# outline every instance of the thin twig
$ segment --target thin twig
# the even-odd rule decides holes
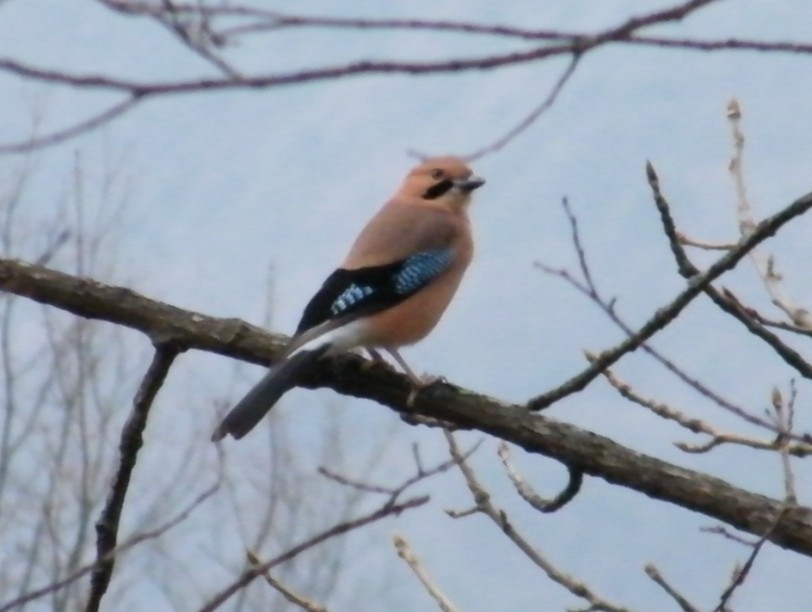
[[[327,612],[327,608],[310,600],[286,586],[276,579],[267,570],[260,573],[269,585],[280,593],[286,601],[309,612]],[[253,551],[247,549],[246,556],[251,567],[258,568],[262,567],[263,563]]]
[[[592,610],[601,610],[611,612],[625,612],[624,608],[616,606],[598,596],[582,582],[559,570],[523,537],[517,531],[510,521],[505,511],[492,503],[490,495],[479,482],[473,470],[465,460],[452,433],[444,431],[449,448],[449,452],[459,468],[474,499],[475,506],[471,511],[461,512],[446,511],[451,517],[458,518],[477,512],[482,513],[492,520],[519,549],[552,580],[566,589],[572,594],[589,602]]]
[[[615,375],[611,370],[607,369],[602,373],[608,382],[617,390],[620,395],[632,402],[644,407],[660,417],[674,422],[691,432],[710,436],[710,440],[702,444],[690,444],[676,441],[675,445],[683,451],[691,453],[702,453],[707,452],[722,444],[732,444],[760,450],[776,451],[783,447],[778,440],[767,441],[725,432],[721,432],[703,420],[694,417],[690,417],[668,405],[643,396],[637,392],[628,384]],[[785,444],[783,448],[791,455],[801,457],[812,455],[812,445],[803,441],[791,444]]]
[[[678,21],[720,0],[688,0],[670,7],[631,17],[596,34],[585,34],[560,40],[544,40],[529,50],[525,48],[507,53],[424,62],[366,60],[336,65],[324,65],[309,69],[236,78],[237,71],[203,46],[189,39],[192,49],[214,63],[226,74],[221,77],[171,81],[142,82],[97,74],[78,74],[33,66],[8,58],[0,58],[0,70],[19,77],[81,89],[117,91],[129,94],[128,101],[109,110],[90,120],[61,132],[47,135],[25,149],[26,143],[0,145],[0,152],[18,152],[74,136],[109,120],[149,97],[222,90],[269,88],[374,74],[424,75],[479,70],[491,70],[563,56],[577,57],[603,46],[628,40],[641,30],[654,25]],[[163,0],[141,12],[171,21],[171,15],[182,9],[176,4]],[[207,19],[214,14],[214,9],[198,9],[189,13],[202,17],[214,45],[223,45],[228,37],[212,31]],[[104,4],[114,10],[131,13],[148,4],[106,0]],[[243,15],[258,14],[253,9],[243,9]],[[182,37],[190,34],[181,28],[175,32]],[[232,10],[230,14],[235,15],[238,11]]]
[[[781,394],[777,387],[773,389],[772,402],[775,423],[781,432],[777,438],[776,443],[780,451],[781,463],[785,493],[784,499],[786,504],[797,504],[797,497],[795,486],[795,480],[791,463],[789,442],[792,432],[794,421],[794,410],[797,397],[797,391],[794,380],[790,380],[790,399],[785,403]]]
[[[394,503],[404,491],[419,482],[440,473],[446,472],[457,464],[453,459],[446,460],[428,469],[424,469],[416,444],[413,449],[416,467],[415,474],[396,487],[385,486],[361,482],[337,473],[323,466],[317,468],[320,474],[342,485],[351,487],[361,491],[379,494],[384,494],[390,496],[390,503]],[[483,444],[481,439],[462,455],[466,460]]]
[[[739,242],[737,248],[729,251],[703,272],[695,274],[690,278],[687,288],[668,304],[657,310],[653,316],[634,334],[613,348],[601,353],[591,365],[580,373],[554,389],[531,399],[528,403],[528,408],[535,411],[544,409],[563,398],[581,390],[599,376],[603,369],[611,366],[625,355],[637,349],[650,338],[676,318],[688,304],[709,287],[713,281],[736,266],[747,254],[753,248],[774,234],[785,224],[808,211],[812,206],[812,192],[794,202],[776,214],[763,220],[750,235]],[[656,174],[652,166],[648,163],[647,170],[650,182],[656,182]],[[807,372],[812,379],[812,367],[808,367]]]
[[[377,509],[358,518],[338,523],[332,527],[293,547],[284,553],[257,567],[246,569],[239,578],[214,596],[200,608],[198,612],[212,612],[259,576],[276,566],[296,557],[303,552],[320,544],[330,539],[344,534],[389,516],[396,516],[407,510],[424,505],[429,501],[429,496],[418,496],[397,504],[385,504]]]
[[[393,542],[396,550],[399,557],[404,560],[423,585],[426,590],[439,607],[442,612],[457,612],[457,608],[443,592],[429,574],[415,554],[406,540],[401,535],[394,535]]]
[[[707,283],[701,288],[718,307],[738,320],[752,333],[764,341],[789,365],[804,377],[812,379],[812,366],[796,351],[784,343],[778,336],[767,330],[745,310],[714,288],[711,284]],[[678,233],[670,210],[670,206],[660,189],[659,180],[653,167],[649,166],[647,173],[655,204],[660,214],[664,232],[668,240],[680,274],[691,282],[702,276],[699,270],[690,260],[678,240]],[[723,259],[734,253],[746,254],[760,242],[753,243],[752,238],[759,233],[760,229],[765,229],[766,219],[760,223],[739,242],[740,246],[728,253]],[[802,214],[812,207],[812,192],[795,201],[790,207],[783,210],[782,214],[797,206],[798,214]],[[764,238],[775,233],[777,227],[765,233]],[[742,246],[748,243],[748,247],[742,251]],[[767,219],[775,219],[774,216]]]
[[[724,526],[720,525],[708,527],[700,527],[700,532],[707,533],[724,536],[724,538],[748,547],[754,547],[758,540],[752,541],[737,534],[731,531]]]
[[[734,181],[737,203],[736,207],[740,232],[745,237],[754,227],[755,223],[744,176],[744,152],[745,136],[741,128],[742,111],[738,102],[734,97],[728,104],[727,115],[730,124],[733,143],[733,151],[729,168]],[[774,258],[763,254],[760,249],[753,249],[749,255],[771,298],[773,304],[783,311],[795,326],[812,331],[812,321],[807,310],[797,305],[782,285],[782,277],[776,270]]]
[[[189,3],[178,3],[173,5],[176,12],[207,19],[218,18],[231,18],[254,19],[248,23],[222,28],[215,34],[221,44],[226,44],[233,38],[246,34],[278,31],[288,28],[334,28],[351,30],[384,30],[391,29],[446,32],[470,35],[496,36],[526,41],[570,41],[588,38],[588,33],[557,30],[542,30],[508,26],[458,21],[415,19],[346,18],[291,14],[239,5],[208,5]],[[630,45],[683,49],[708,52],[728,50],[738,50],[803,54],[812,53],[812,44],[802,42],[770,41],[730,38],[724,39],[704,39],[645,36],[636,33],[617,41]],[[157,2],[118,0],[100,0],[106,5],[115,10],[127,13],[159,16],[164,10]],[[687,10],[694,11],[701,7],[693,6]],[[674,17],[681,20],[688,13]]]
[[[505,134],[492,143],[464,157],[469,161],[473,161],[500,150],[527,129],[552,107],[566,84],[574,73],[582,56],[580,53],[575,53],[564,71],[558,79],[544,100],[516,125]]]
[[[342,18],[287,14],[275,11],[238,6],[209,6],[194,4],[176,4],[174,9],[203,17],[231,17],[254,18],[253,22],[221,29],[215,35],[222,45],[241,35],[277,31],[288,28],[337,28],[353,30],[377,30],[398,29],[419,31],[423,30],[475,35],[495,36],[528,41],[570,41],[588,38],[590,34],[557,30],[540,30],[517,27],[456,21],[411,19]],[[808,54],[812,53],[812,45],[803,42],[771,41],[732,38],[722,39],[704,39],[645,36],[634,34],[616,41],[637,46],[648,46],[709,52],[729,50]],[[152,2],[127,2],[120,0],[102,0],[107,4],[125,12],[158,15],[162,9]]]
[[[765,326],[773,327],[781,330],[808,337],[812,337],[812,330],[801,328],[787,322],[775,320],[766,317],[753,308],[742,303],[740,299],[730,290],[726,288],[722,288],[722,295],[738,309],[755,321]]]
[[[644,569],[646,574],[674,600],[683,612],[700,612],[700,610],[692,604],[686,598],[667,582],[656,567],[652,564],[647,564]]]
[[[790,400],[785,403],[782,395],[777,387],[773,389],[771,396],[771,403],[773,408],[775,423],[781,432],[777,440],[779,446],[785,491],[784,507],[761,537],[752,547],[751,552],[744,564],[734,569],[729,585],[724,591],[714,612],[723,612],[727,603],[732,597],[736,589],[744,583],[752,568],[754,563],[762,548],[784,517],[790,507],[797,504],[797,500],[791,463],[787,447],[794,423],[794,407],[797,395],[794,380],[790,387]]]
[[[685,246],[690,246],[706,250],[722,250],[727,251],[736,247],[736,243],[711,243],[692,239],[679,232],[677,236],[680,243]]]
[[[763,546],[769,539],[772,533],[782,519],[786,511],[786,507],[776,518],[771,526],[753,546],[750,554],[745,562],[741,567],[734,570],[732,578],[728,586],[723,592],[718,603],[713,612],[724,612],[727,604],[737,588],[744,583],[751,570],[753,565]]]
[[[23,141],[0,144],[0,154],[23,153],[59,144],[90,131],[119,117],[136,106],[140,101],[138,96],[132,95],[122,101],[87,119],[66,128],[52,132],[40,137],[27,139]]]
[[[160,537],[166,532],[181,523],[189,517],[191,513],[218,490],[222,479],[218,479],[215,483],[199,495],[183,510],[174,517],[156,529],[140,533],[131,537],[101,558],[73,572],[64,578],[58,581],[25,594],[15,599],[0,605],[0,612],[9,612],[16,609],[27,603],[50,594],[65,587],[98,568],[102,564],[115,557],[120,556],[126,551],[142,542]]]
[[[161,0],[163,10],[152,14],[153,18],[176,36],[185,46],[215,67],[229,78],[237,80],[243,77],[238,70],[209,48],[220,37],[211,32],[210,17],[203,13],[196,13],[197,20],[193,22],[182,20],[182,13],[177,10],[175,3],[170,0]],[[184,12],[187,19],[190,13]]]
[[[592,276],[585,249],[581,240],[578,221],[569,204],[568,200],[564,197],[562,205],[571,228],[572,243],[578,259],[582,280],[577,280],[568,270],[552,268],[539,262],[534,264],[546,273],[561,278],[591,300],[630,338],[636,332],[618,315],[614,299],[610,300],[602,296]],[[640,348],[652,357],[683,382],[720,407],[765,428],[774,430],[772,424],[752,416],[740,407],[725,399],[696,378],[691,376],[663,355],[648,343],[641,343]],[[587,359],[592,363],[597,360],[597,355],[587,352]]]
[[[557,495],[551,499],[544,498],[535,491],[513,465],[509,445],[503,441],[498,445],[498,454],[510,479],[519,495],[536,510],[545,513],[556,512],[572,500],[580,490],[583,482],[583,472],[571,466],[567,466],[568,470],[568,485]]]

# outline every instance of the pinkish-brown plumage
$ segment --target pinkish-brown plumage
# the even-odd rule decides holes
[[[450,303],[473,256],[473,242],[467,208],[473,191],[484,184],[461,159],[454,157],[437,157],[425,160],[411,171],[395,194],[364,227],[341,266],[325,282],[306,307],[296,334],[292,339],[283,361],[274,367],[228,415],[213,436],[216,441],[229,434],[239,438],[252,429],[283,393],[296,384],[298,372],[322,356],[358,347],[386,349],[406,371],[418,387],[422,384],[396,350],[400,347],[420,341],[435,327]]]
[[[467,181],[473,173],[464,162],[453,156],[426,160],[410,172],[399,190],[379,211],[361,232],[342,265],[346,269],[355,269],[398,261],[418,252],[449,247],[453,249],[453,260],[449,268],[414,295],[394,306],[368,317],[369,335],[365,346],[393,349],[417,342],[425,337],[436,325],[452,299],[473,256],[473,242],[467,208],[471,192],[453,192],[428,201],[422,197],[439,180],[431,174],[439,169],[447,180]]]

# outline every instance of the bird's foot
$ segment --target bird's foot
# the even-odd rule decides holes
[[[447,379],[442,376],[437,376],[425,374],[419,377],[411,377],[413,385],[411,390],[407,399],[407,406],[411,408],[419,393],[421,391],[426,388],[437,384],[446,383]]]

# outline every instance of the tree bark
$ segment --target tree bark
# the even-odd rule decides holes
[[[437,385],[419,393],[412,406],[407,401],[411,387],[406,377],[384,368],[361,368],[365,361],[354,354],[320,361],[300,383],[307,388],[329,387],[342,394],[371,399],[409,417],[447,421],[452,427],[480,430],[524,448],[528,452],[548,456],[585,473],[705,515],[759,536],[770,531],[769,540],[787,549],[812,557],[812,509],[800,506],[785,507],[785,503],[735,487],[721,479],[697,472],[633,451],[605,437],[530,411],[523,405],[510,404],[451,385]],[[14,260],[0,259],[0,289],[88,318],[127,326],[148,335],[153,342],[168,342],[181,349],[200,349],[256,363],[270,363],[283,350],[287,337],[269,333],[236,319],[219,319],[152,300],[123,287],[111,286]]]

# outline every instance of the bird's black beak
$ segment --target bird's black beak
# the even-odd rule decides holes
[[[475,176],[471,176],[470,178],[458,180],[454,182],[455,186],[462,191],[468,193],[472,192],[481,186],[485,183],[485,179]]]

